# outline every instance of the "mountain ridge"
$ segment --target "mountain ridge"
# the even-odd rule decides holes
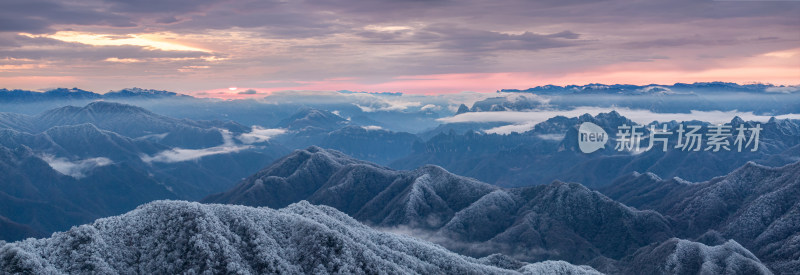
[[[475,256],[488,256],[477,248],[481,246],[501,247],[514,243],[514,251],[500,251],[520,253],[522,260],[536,261],[552,259],[584,264],[601,255],[619,259],[625,254],[651,242],[665,240],[672,235],[669,222],[654,211],[640,211],[624,206],[578,184],[556,182],[552,184],[519,189],[504,189],[450,173],[438,166],[430,165],[409,171],[398,171],[354,159],[336,151],[313,146],[305,150],[298,150],[243,181],[229,191],[207,197],[202,201],[209,203],[229,203],[256,206],[281,207],[300,200],[307,200],[312,203],[331,206],[370,225],[380,227],[409,227],[458,241],[450,245],[443,243],[448,248]],[[614,244],[615,249],[603,242],[608,236],[595,235],[594,231],[615,232],[622,241]],[[535,252],[546,246],[557,252],[541,254]],[[574,238],[573,243],[558,247],[564,238]],[[538,228],[543,222],[558,229],[548,230]],[[516,235],[542,235],[536,238],[520,239]],[[587,229],[583,228],[582,222],[594,225]],[[488,222],[483,217],[498,217]],[[636,231],[637,226],[650,229]],[[491,229],[477,230],[487,225]]]
[[[486,264],[491,260],[475,259],[455,254],[433,244],[407,237],[376,231],[359,223],[333,208],[300,202],[278,210],[240,206],[212,205],[175,201],[158,201],[147,204],[120,216],[100,219],[91,224],[75,227],[69,231],[55,234],[47,239],[33,239],[7,244],[0,243],[0,267],[4,272],[63,273],[83,273],[89,271],[108,273],[166,273],[233,272],[247,274],[258,273],[376,273],[391,270],[401,273],[429,274],[433,273],[534,274],[545,271],[555,274],[601,274],[587,266],[575,266],[562,262],[548,262],[528,264],[517,270],[510,270]]]

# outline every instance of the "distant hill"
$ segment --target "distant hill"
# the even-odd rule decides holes
[[[41,92],[15,89],[17,90],[0,89],[0,103],[28,103],[58,100],[86,100],[109,99],[144,99],[167,98],[192,98],[190,96],[167,91],[136,88],[130,88],[101,94],[76,88],[58,88]]]
[[[81,107],[75,106],[66,106],[48,110],[36,115],[27,115],[12,113],[0,113],[0,128],[7,128],[35,134],[57,126],[64,126],[84,124],[90,123],[101,129],[111,131],[133,138],[163,135],[159,137],[159,143],[186,148],[193,148],[214,146],[224,142],[219,129],[224,129],[236,134],[250,131],[250,128],[231,121],[200,121],[184,119],[177,119],[156,114],[140,107],[115,102],[95,101]]]
[[[538,107],[567,110],[579,107],[627,108],[647,110],[660,113],[687,113],[693,110],[710,111],[728,111],[753,112],[758,114],[775,115],[794,113],[800,108],[800,86],[777,86],[769,84],[741,84],[722,82],[699,82],[690,84],[684,83],[676,83],[672,85],[659,85],[655,84],[643,85],[613,84],[614,85],[596,84],[559,86],[555,85],[539,86],[523,90],[515,89],[503,89],[498,91],[498,96],[477,101],[470,107],[459,108],[458,113],[494,111],[523,111]]]
[[[669,95],[681,93],[693,93],[697,94],[708,93],[729,93],[733,92],[746,93],[775,93],[774,88],[782,88],[786,86],[777,86],[770,84],[747,84],[743,85],[735,83],[725,82],[697,82],[695,83],[676,83],[672,85],[660,85],[656,84],[642,85],[616,84],[609,85],[601,84],[573,85],[562,86],[552,85],[539,86],[523,90],[515,89],[503,89],[499,92],[529,93],[542,95],[585,94],[614,94],[635,95],[656,94]]]
[[[674,148],[678,138],[678,122],[665,122],[655,125],[658,129],[665,124],[671,132],[667,152],[656,149],[636,154],[615,151],[617,127],[621,125],[637,125],[629,119],[614,111],[593,116],[587,114],[570,118],[558,116],[538,124],[530,131],[506,135],[488,134],[470,131],[460,134],[453,132],[439,134],[422,143],[415,145],[411,154],[388,165],[397,169],[411,169],[428,164],[439,165],[456,174],[472,177],[492,184],[509,187],[524,186],[549,183],[555,180],[579,182],[590,187],[598,187],[611,183],[617,178],[633,172],[651,172],[663,177],[677,176],[692,181],[702,181],[726,174],[750,161],[772,166],[781,166],[795,161],[800,145],[800,120],[774,119],[761,123],[760,146],[756,153],[746,150],[742,152],[730,151],[712,152],[708,151],[690,152]],[[584,154],[578,148],[578,127],[584,122],[591,122],[600,126],[611,136],[604,149],[590,154]],[[737,117],[729,122],[733,130],[739,126],[754,127],[756,122],[746,122]],[[683,123],[705,125],[706,123],[698,121],[689,121]],[[650,132],[644,129],[645,136]],[[733,144],[733,136],[729,140]]]

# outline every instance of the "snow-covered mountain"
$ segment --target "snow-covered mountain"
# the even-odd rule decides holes
[[[707,183],[691,184],[679,179],[663,181],[653,174],[636,175],[619,189],[628,191],[622,195],[606,190],[609,194],[644,210],[636,210],[579,184],[558,182],[537,186],[507,189],[452,174],[437,166],[426,166],[413,170],[395,170],[355,159],[336,151],[312,147],[288,155],[226,192],[206,197],[205,202],[281,207],[303,200],[333,207],[368,225],[387,231],[398,232],[426,239],[463,254],[478,257],[501,253],[521,261],[564,260],[574,264],[588,264],[603,272],[640,275],[639,270],[652,270],[655,274],[696,273],[702,271],[724,271],[728,274],[755,274],[784,273],[796,267],[797,246],[792,244],[797,232],[796,212],[800,198],[794,196],[800,189],[797,170],[799,163],[780,168],[768,168],[750,163],[725,177]],[[687,186],[683,190],[672,185]]]
[[[293,130],[309,132],[310,131],[331,131],[349,124],[349,122],[344,118],[331,112],[323,110],[311,108],[303,108],[296,113],[278,123],[276,126]]]
[[[606,194],[626,204],[642,209],[653,209],[675,220],[676,230],[683,231],[686,236],[699,236],[713,244],[719,243],[719,240],[732,239],[749,249],[776,272],[785,273],[800,270],[800,246],[798,242],[800,238],[800,162],[776,168],[761,166],[751,162],[729,174],[706,182],[693,183],[677,178],[663,180],[651,174],[632,174],[601,190]]]
[[[794,86],[778,86],[767,84],[741,84],[722,82],[700,82],[698,83],[676,83],[672,85],[659,85],[655,84],[643,85],[613,84],[614,85],[595,84],[558,86],[550,85],[536,87],[524,90],[506,89],[499,91],[500,98],[483,100],[475,103],[470,111],[490,111],[495,109],[506,110],[523,110],[544,102],[550,107],[568,109],[578,106],[588,106],[642,109],[665,113],[676,112],[685,113],[693,110],[716,111],[739,110],[737,111],[771,114],[781,114],[796,113],[800,105],[800,94],[780,91],[792,91],[798,88]]]
[[[398,171],[354,159],[336,151],[310,147],[287,156],[242,182],[230,191],[205,198],[204,202],[241,204],[255,206],[282,207],[301,200],[331,206],[371,225],[389,229],[408,228],[415,232],[456,251],[476,256],[485,256],[492,253],[514,254],[519,259],[530,261],[550,259],[567,260],[574,263],[587,263],[598,257],[619,259],[645,245],[665,240],[673,235],[666,219],[652,211],[640,211],[626,207],[580,185],[557,182],[547,185],[515,189],[504,189],[450,173],[439,167],[427,166],[411,171]]]
[[[377,231],[330,207],[312,205],[306,202],[299,202],[278,210],[240,206],[210,205],[177,201],[159,201],[144,205],[124,215],[101,219],[43,239],[30,239],[14,243],[0,243],[0,271],[8,273],[57,274],[111,273],[184,274],[210,273],[261,274],[283,273],[288,274],[380,274],[601,274],[590,267],[550,261],[524,265],[510,270],[504,266],[501,256],[479,259],[459,255],[433,244],[410,237]]]
[[[88,91],[75,88],[68,89],[66,88],[59,88],[43,92],[38,92],[26,90],[21,90],[17,89],[13,90],[4,89],[0,89],[0,102],[5,103],[25,103],[43,101],[66,100],[92,100],[101,98],[102,95]]]
[[[163,144],[185,148],[197,148],[213,146],[223,142],[223,138],[218,129],[224,129],[236,133],[248,132],[250,128],[233,122],[215,121],[197,121],[185,119],[177,119],[156,114],[142,108],[125,104],[102,101],[96,101],[81,107],[67,106],[50,110],[32,117],[30,122],[36,130],[43,131],[56,126],[64,126],[90,123],[101,129],[112,131],[128,137],[135,138],[152,135],[165,135],[159,139]]]
[[[27,103],[47,101],[74,101],[104,99],[118,99],[122,98],[131,99],[177,98],[192,98],[190,96],[167,91],[137,88],[131,88],[100,94],[76,88],[58,88],[41,92],[25,90],[16,90],[0,89],[0,103],[6,102],[11,103]]]
[[[637,274],[754,274],[773,274],[758,258],[735,241],[730,240],[720,244],[711,246],[696,242],[674,238],[666,241],[648,246],[641,249],[631,256],[632,260],[623,267],[620,273]],[[656,265],[652,263],[661,263]]]

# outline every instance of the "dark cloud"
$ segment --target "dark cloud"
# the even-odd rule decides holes
[[[768,52],[796,48],[800,39],[800,1],[736,1],[684,0],[664,1],[590,0],[494,1],[472,0],[374,0],[370,1],[334,0],[302,1],[268,0],[215,0],[135,1],[113,0],[59,1],[51,0],[2,0],[0,4],[0,59],[41,61],[51,65],[44,70],[55,75],[73,75],[77,69],[68,65],[76,64],[89,75],[130,74],[152,75],[144,80],[167,76],[161,73],[170,71],[197,75],[197,82],[222,83],[213,78],[227,78],[246,88],[240,79],[256,79],[268,81],[316,81],[337,77],[357,77],[365,83],[376,83],[407,75],[500,72],[532,72],[548,74],[565,74],[629,62],[655,62],[668,59],[673,67],[703,69],[721,63],[698,61],[705,56],[728,60],[758,56]],[[99,34],[129,35],[147,33],[161,33],[152,37],[161,41],[212,50],[220,52],[163,51],[137,46],[93,46],[39,37],[17,36],[18,32],[45,34],[68,30]],[[148,62],[111,64],[108,58],[133,59]],[[107,66],[123,67],[129,70],[106,70]],[[203,67],[209,70],[181,69]]]
[[[658,48],[667,47],[678,47],[691,45],[710,46],[724,45],[726,46],[739,44],[743,42],[732,38],[720,39],[711,39],[698,36],[693,37],[665,38],[630,42],[623,44],[623,47],[627,48],[636,49]]]
[[[579,35],[570,31],[564,31],[552,34],[540,34],[529,32],[518,34],[513,34],[454,26],[449,24],[437,24],[418,30],[383,31],[364,31],[357,33],[369,43],[390,44],[405,44],[426,45],[444,51],[474,54],[479,53],[487,53],[496,51],[513,50],[534,51],[544,49],[569,46],[578,44]]]
[[[126,16],[108,12],[102,10],[102,6],[85,5],[81,5],[70,2],[66,3],[60,2],[41,0],[5,0],[0,2],[0,32],[19,32],[40,33],[53,31],[51,26],[59,24],[80,25],[98,25],[116,27],[133,27],[137,25],[131,18]]]
[[[134,1],[122,0],[107,0],[104,2],[111,5],[110,10],[114,12],[127,13],[164,14],[162,13],[177,14],[195,12],[209,8],[217,4],[223,3],[228,1],[216,0],[138,0]]]
[[[761,18],[767,23],[796,25],[800,4],[793,1],[702,1],[689,0],[632,2],[621,0],[592,1],[574,0],[565,1],[555,0],[538,1],[516,0],[498,2],[471,0],[394,1],[387,0],[365,1],[336,1],[222,0],[145,0],[141,1],[103,0],[76,2],[60,2],[44,0],[5,0],[0,2],[0,31],[17,31],[38,33],[52,31],[51,26],[61,24],[159,28],[168,30],[200,31],[209,29],[248,28],[263,28],[264,36],[293,37],[306,37],[321,36],[358,30],[365,25],[410,22],[436,23],[447,22],[461,22],[473,28],[491,29],[504,26],[515,27],[555,24],[588,23],[630,23],[635,24],[678,23],[701,19],[744,18]],[[169,26],[147,26],[142,22],[153,22]],[[560,33],[560,38],[570,38],[571,33]]]

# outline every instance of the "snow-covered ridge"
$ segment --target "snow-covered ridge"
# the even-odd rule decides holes
[[[573,265],[563,262],[543,262],[525,265],[515,271],[487,264],[488,260],[475,259],[453,253],[439,246],[409,237],[376,231],[329,207],[312,205],[303,201],[278,210],[240,206],[210,205],[179,201],[158,201],[144,205],[126,214],[98,220],[91,224],[74,227],[66,232],[56,233],[45,239],[32,239],[6,244],[0,243],[0,273],[60,274],[116,273],[131,274],[227,273],[248,274],[286,273],[291,274],[328,273],[351,274],[381,273],[414,274],[586,274],[601,274],[590,267]]]
[[[634,249],[653,242],[662,241],[672,234],[667,221],[659,213],[629,208],[579,184],[558,182],[546,185],[514,189],[504,189],[472,179],[455,175],[438,166],[430,165],[413,170],[394,170],[354,159],[333,150],[311,147],[305,150],[298,150],[242,182],[229,191],[208,197],[203,201],[213,203],[226,203],[256,206],[282,207],[303,200],[333,207],[365,223],[389,230],[407,228],[416,236],[425,238],[466,255],[481,257],[494,253],[514,254],[515,259],[533,262],[549,259],[564,260],[583,265],[594,257],[603,256],[618,259]],[[544,239],[573,240],[546,244],[535,238],[519,237],[537,235]],[[612,238],[595,238],[598,231],[622,240],[611,242]],[[543,221],[557,229],[538,228]],[[425,231],[417,236],[416,231]]]

